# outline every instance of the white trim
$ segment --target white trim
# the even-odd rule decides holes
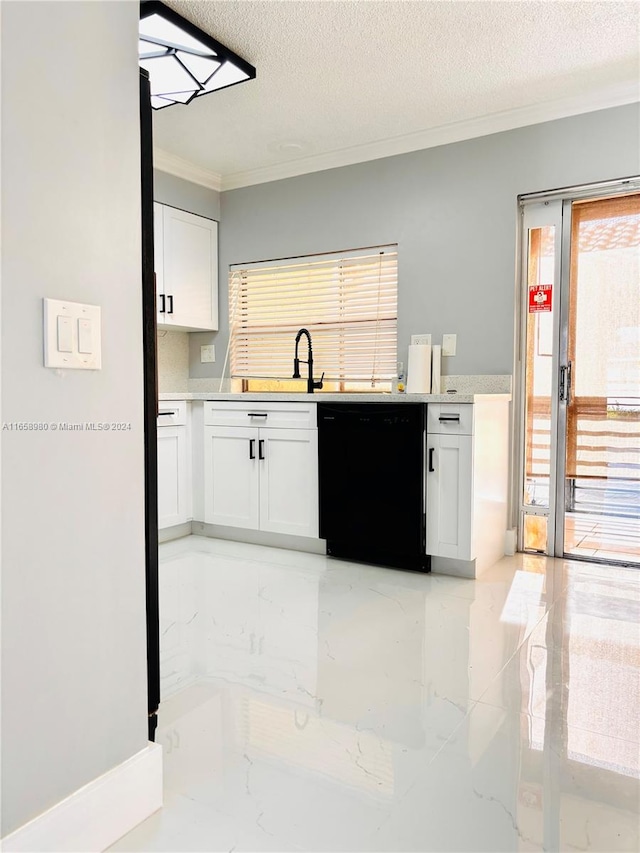
[[[178,156],[154,146],[153,155],[153,167],[159,170],[219,192],[221,191],[221,175],[208,169],[196,165]]]
[[[436,574],[474,579],[478,576],[477,573],[476,559],[468,561],[456,558],[449,558],[436,556],[432,556],[430,561],[431,571]]]
[[[162,749],[159,744],[149,743],[147,747],[116,767],[84,786],[62,801],[4,838],[1,845],[3,853],[48,853],[53,850],[68,853],[104,850],[160,808],[163,804],[162,783]]]
[[[318,538],[311,538],[303,536],[246,529],[193,521],[191,525],[191,531],[193,535],[266,546],[317,554],[326,555],[326,540]]]
[[[584,94],[517,108],[408,134],[283,163],[230,174],[222,176],[221,185],[222,191],[273,181],[429,148],[580,114],[637,102],[640,98],[640,87],[637,80]]]

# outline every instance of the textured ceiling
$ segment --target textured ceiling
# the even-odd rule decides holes
[[[154,114],[155,146],[223,176],[333,152],[446,125],[561,99],[580,98],[596,91],[639,83],[640,2],[520,2],[495,0],[467,2],[437,2],[433,0],[355,0],[348,2],[301,0],[168,0],[168,5],[237,52],[257,68],[257,79],[213,94],[184,107],[176,106]]]

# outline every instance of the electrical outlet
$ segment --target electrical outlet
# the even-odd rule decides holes
[[[455,356],[456,354],[457,334],[443,334],[442,343],[442,356]]]
[[[201,347],[201,363],[211,363],[215,362],[215,345],[206,345]]]
[[[411,335],[411,345],[431,345],[431,341],[432,337],[431,334],[424,334],[420,335]]]

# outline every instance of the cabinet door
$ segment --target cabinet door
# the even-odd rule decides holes
[[[164,259],[163,255],[164,251],[163,228],[163,206],[155,201],[153,205],[154,223],[154,267],[156,291],[156,313],[157,323],[161,324],[165,322],[164,305]]]
[[[161,427],[157,433],[158,469],[158,525],[160,529],[184,523],[189,520],[189,499],[187,442],[186,427]]]
[[[204,518],[206,523],[251,529],[259,529],[258,476],[258,429],[234,427],[205,427],[204,480],[205,497]]]
[[[431,555],[468,560],[473,558],[471,552],[472,508],[472,437],[464,435],[445,435],[427,434],[427,486],[426,490],[427,520],[427,553]]]
[[[166,308],[163,322],[171,326],[197,330],[216,330],[218,326],[217,293],[217,222],[176,209],[163,206],[164,271],[164,289]]]
[[[260,530],[310,537],[318,537],[318,459],[316,430],[281,429],[260,428],[260,454],[263,458],[259,460],[260,470]]]

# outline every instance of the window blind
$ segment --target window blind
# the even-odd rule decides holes
[[[389,246],[357,251],[234,266],[230,267],[230,354],[231,376],[235,378],[267,379],[292,377],[295,335],[301,327],[308,328],[313,340],[314,373],[318,377],[324,370],[326,379],[343,382],[388,381],[395,376],[397,359],[397,247]],[[306,342],[303,338],[300,347],[300,357],[306,358]]]

